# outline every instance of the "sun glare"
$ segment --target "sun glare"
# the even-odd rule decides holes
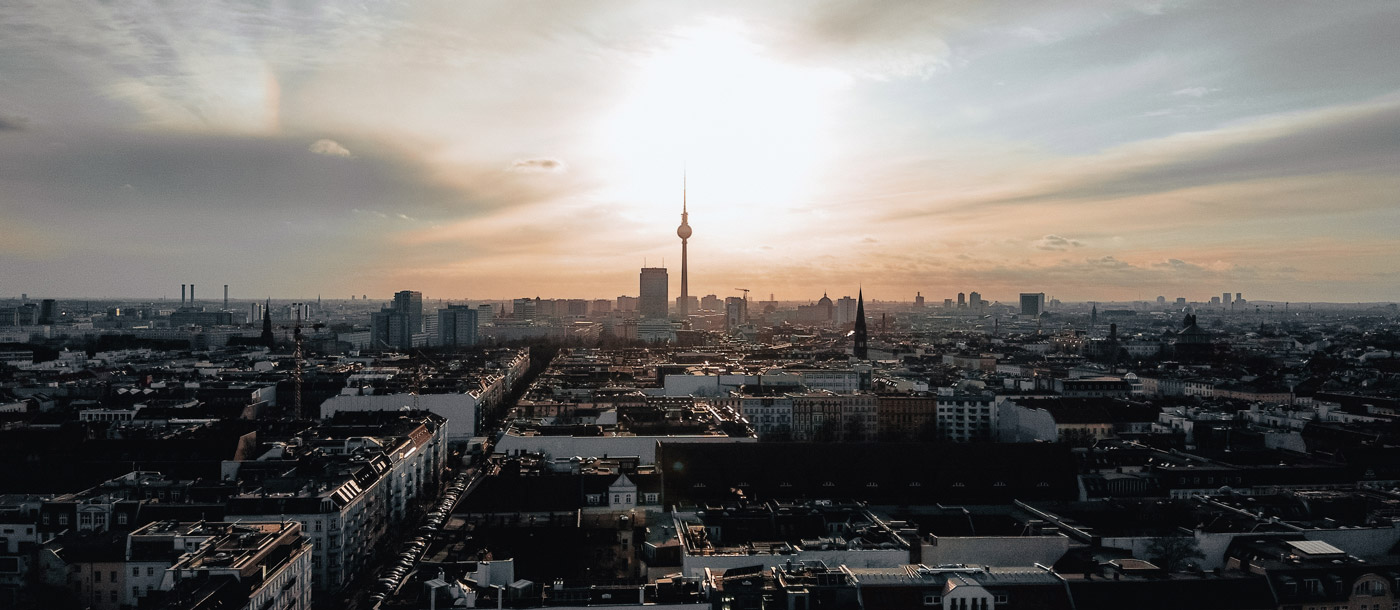
[[[769,212],[799,205],[830,147],[829,125],[838,93],[846,85],[846,76],[833,71],[786,64],[765,54],[763,48],[750,41],[737,23],[719,22],[675,33],[669,46],[642,60],[630,94],[604,126],[600,137],[614,158],[616,192],[608,193],[633,207],[640,217],[674,213],[674,200],[657,201],[657,194],[676,192],[683,163],[697,179],[692,192],[703,192],[707,201],[706,220],[762,224]]]

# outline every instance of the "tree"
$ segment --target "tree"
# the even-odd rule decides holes
[[[1169,572],[1178,571],[1184,568],[1194,560],[1204,559],[1205,555],[1200,549],[1195,536],[1165,536],[1151,539],[1147,548],[1147,553],[1150,560],[1159,567]]]
[[[865,425],[860,416],[855,416],[846,419],[844,433],[846,442],[858,442],[864,439],[866,431]]]

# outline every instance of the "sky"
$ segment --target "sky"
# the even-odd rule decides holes
[[[602,298],[637,294],[639,267],[665,265],[679,295],[679,220],[684,179],[693,235],[689,242],[691,295],[737,296],[736,286],[789,301],[863,293],[874,299],[937,302],[965,291],[1008,302],[1020,292],[1043,292],[1061,300],[1204,299],[1229,291],[1253,300],[1347,302],[1400,300],[1400,8],[1387,2],[726,2],[55,2],[14,0],[0,4],[0,296],[175,298],[180,283],[229,287],[233,298],[371,295],[418,289],[429,299]]]

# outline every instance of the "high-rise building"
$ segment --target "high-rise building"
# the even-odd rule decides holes
[[[678,312],[685,312],[681,315],[689,314],[693,314],[701,310],[698,297],[693,296],[682,296],[675,298],[676,308]]]
[[[921,292],[916,292],[916,297],[914,303],[914,308],[921,309],[925,307],[925,300],[923,296],[922,298]]]
[[[966,297],[966,293],[959,292],[957,296],[957,306],[959,309],[966,308],[967,304]]]
[[[1021,314],[1029,316],[1039,316],[1044,313],[1045,293],[1020,293]]]
[[[746,323],[748,318],[747,313],[747,300],[741,297],[727,297],[725,300],[726,327],[731,329]]]
[[[536,299],[526,298],[521,299],[514,299],[511,318],[518,320],[531,320],[535,319],[537,315],[536,304]]]
[[[438,344],[444,346],[468,346],[475,345],[477,341],[478,310],[468,305],[450,305],[443,309],[439,309],[437,313],[437,324]]]
[[[688,292],[688,275],[687,242],[692,233],[692,229],[688,224],[688,214],[686,198],[685,178],[683,174],[683,207],[681,223],[677,230],[677,235],[681,238],[682,244],[680,296],[677,302],[678,315],[683,319],[691,313],[692,302]]]
[[[407,315],[408,332],[413,335],[423,331],[422,300],[422,292],[405,290],[394,294],[394,310]]]
[[[394,348],[407,350],[412,348],[412,334],[410,327],[409,315],[396,309],[386,308],[371,314],[371,335],[370,346],[379,349]]]
[[[616,306],[618,312],[635,312],[638,308],[638,298],[629,296],[620,296],[616,298]]]
[[[984,305],[980,293],[976,291],[969,292],[969,307],[973,309],[981,309]]]
[[[56,299],[44,299],[41,301],[38,324],[43,325],[51,325],[55,324],[57,316]]]
[[[709,311],[714,311],[719,312],[722,308],[722,301],[714,294],[704,296],[700,300],[700,306],[702,310]]]
[[[854,323],[853,344],[853,356],[857,359],[864,360],[868,359],[868,335],[867,324],[863,304],[863,289],[858,292],[856,318]]]
[[[640,274],[640,293],[638,305],[639,316],[643,319],[662,319],[667,318],[668,308],[668,276],[666,268],[642,268]]]
[[[837,324],[842,325],[854,322],[856,315],[857,301],[848,296],[844,296],[836,301],[835,312],[835,320]]]
[[[1227,292],[1223,293],[1220,300],[1223,305],[1227,305],[1231,304],[1231,294]]]
[[[492,304],[482,304],[477,306],[477,323],[478,327],[483,326],[493,325],[495,318],[495,310]]]

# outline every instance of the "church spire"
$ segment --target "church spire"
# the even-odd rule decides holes
[[[268,298],[265,305],[263,320],[263,327],[261,335],[262,343],[271,350],[274,346],[274,337],[272,328],[272,324],[270,316],[270,298]]]
[[[858,298],[855,323],[854,326],[853,356],[858,359],[863,360],[868,360],[868,333],[865,313],[863,305],[863,288],[858,293]]]

